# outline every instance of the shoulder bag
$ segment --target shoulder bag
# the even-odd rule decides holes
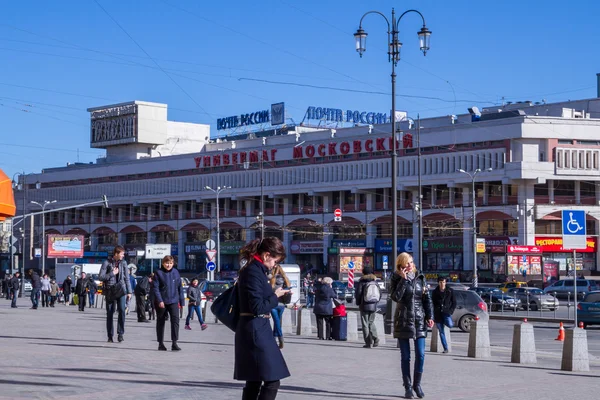
[[[125,285],[122,279],[118,279],[118,281],[114,285],[107,287],[106,292],[106,301],[115,301],[122,297],[126,295],[126,290]],[[121,278],[121,274],[125,272],[122,269],[119,263],[119,278]]]
[[[236,330],[239,318],[238,293],[237,282],[233,286],[229,288],[213,301],[211,306],[211,310],[215,317],[226,326],[233,331]]]

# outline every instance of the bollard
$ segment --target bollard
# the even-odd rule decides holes
[[[565,330],[565,338],[562,355],[561,370],[568,371],[574,371],[585,372],[590,370],[589,365],[589,360],[587,338],[587,333],[584,329],[574,328]]]
[[[282,333],[285,335],[289,335],[293,334],[292,317],[293,309],[289,309],[285,308],[283,313],[282,316],[282,322],[281,320],[282,328]]]
[[[470,325],[470,331],[468,349],[468,357],[473,358],[490,358],[491,356],[490,340],[489,335],[489,326],[487,320],[473,320]]]
[[[204,318],[205,323],[218,323],[218,321],[210,308],[212,304],[212,302],[211,301],[207,301],[205,307],[205,320]]]
[[[312,328],[311,313],[309,309],[304,308],[300,310],[297,326],[297,335],[308,336],[312,336]]]
[[[353,342],[359,342],[358,329],[358,313],[353,311],[347,312],[347,340]],[[378,332],[378,335],[383,335],[383,333]]]
[[[514,325],[511,358],[511,363],[530,364],[537,364],[535,343],[533,326],[525,321],[525,322]]]
[[[376,329],[378,334],[379,344],[382,345],[386,344],[386,340],[384,330],[384,319],[382,314],[376,313],[375,324]]]
[[[437,326],[437,324],[433,324],[432,333],[430,347],[430,352],[443,352],[443,347]],[[451,353],[452,349],[450,328],[444,326],[444,332],[448,348],[448,353]]]

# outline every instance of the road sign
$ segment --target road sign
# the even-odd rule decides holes
[[[581,249],[587,249],[586,236],[586,215],[584,210],[562,210],[562,214],[563,248],[572,250]]]
[[[212,261],[214,258],[217,252],[216,250],[208,250],[207,248],[206,253],[208,257],[209,261]]]
[[[214,271],[216,268],[216,264],[213,262],[211,261],[206,264],[206,269],[210,272]]]
[[[210,239],[206,241],[205,246],[206,244],[206,249],[210,250],[214,250],[216,248],[216,244],[214,240]]]
[[[349,261],[351,262],[348,262],[348,267],[351,271],[352,270],[355,268],[355,265],[353,261]]]
[[[34,256],[37,258],[41,258],[41,249],[39,248],[35,248],[34,251]]]
[[[342,218],[342,210],[338,208],[339,209],[335,209],[334,214],[334,218],[335,222],[341,222]]]
[[[388,262],[386,261],[384,262],[383,263],[382,269],[383,268],[385,270],[389,269],[388,268]]]
[[[384,270],[387,270],[388,268],[388,261],[389,259],[387,255],[383,255],[382,258],[382,265]]]
[[[162,259],[164,256],[171,255],[171,244],[146,244],[145,249],[145,258],[153,260],[154,259]]]

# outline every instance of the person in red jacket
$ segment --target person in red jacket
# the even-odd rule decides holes
[[[162,260],[162,266],[155,274],[152,286],[158,317],[156,326],[157,340],[159,344],[158,350],[163,351],[167,350],[164,344],[164,329],[167,316],[169,315],[171,330],[172,351],[177,351],[181,350],[177,344],[178,338],[180,313],[179,308],[184,306],[185,302],[180,274],[177,269],[174,269],[174,260],[172,256],[165,256]]]

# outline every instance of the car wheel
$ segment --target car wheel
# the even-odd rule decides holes
[[[470,327],[473,320],[474,322],[475,316],[471,314],[466,314],[460,318],[458,325],[462,332],[470,332]]]
[[[531,301],[529,307],[530,310],[532,311],[536,311],[538,310],[538,306],[536,302],[535,301]]]

